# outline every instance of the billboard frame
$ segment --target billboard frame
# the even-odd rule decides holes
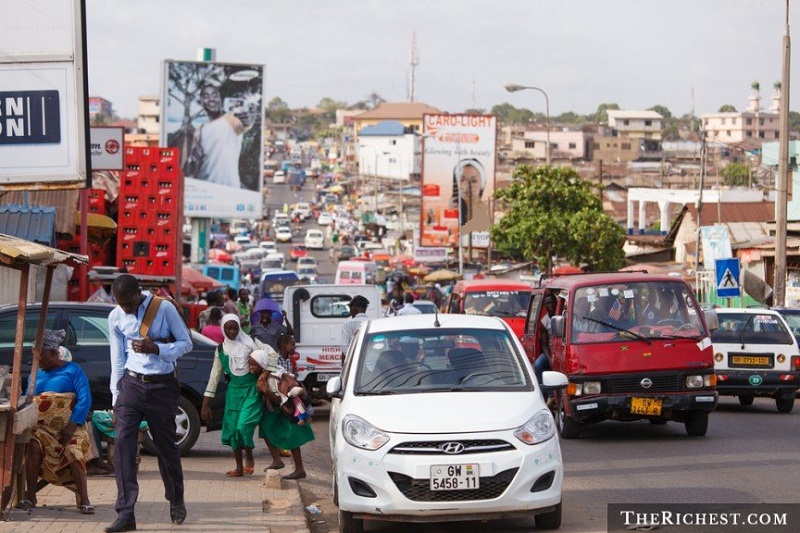
[[[70,0],[72,4],[71,13],[73,22],[72,50],[59,53],[12,53],[0,57],[0,73],[10,72],[20,65],[36,65],[40,70],[52,67],[63,67],[73,75],[66,80],[65,94],[59,99],[65,102],[65,124],[60,126],[67,134],[61,138],[60,143],[69,142],[70,118],[74,121],[75,135],[74,146],[68,149],[67,153],[74,157],[73,168],[65,172],[48,173],[45,178],[41,173],[33,174],[18,173],[0,174],[0,191],[32,190],[82,189],[91,187],[91,179],[90,133],[88,115],[88,90],[86,12],[85,0]],[[65,99],[72,89],[72,100]]]

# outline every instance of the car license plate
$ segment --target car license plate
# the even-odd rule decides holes
[[[480,485],[479,476],[479,464],[457,464],[455,465],[432,465],[430,468],[430,490],[435,491],[460,490],[469,490],[478,489]]]
[[[765,356],[743,356],[735,355],[731,357],[731,364],[736,365],[753,366],[766,367],[770,366],[770,358]]]
[[[337,376],[339,374],[331,373],[325,373],[321,374],[317,374],[317,381],[320,382],[326,382],[333,378]]]
[[[644,398],[633,397],[631,403],[631,413],[634,414],[654,416],[660,416],[662,407],[662,399]]]

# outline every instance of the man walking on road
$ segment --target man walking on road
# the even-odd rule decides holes
[[[364,296],[358,295],[351,299],[349,303],[350,313],[351,319],[346,322],[342,327],[341,341],[342,357],[343,363],[350,344],[362,322],[368,319],[366,312],[369,302]]]
[[[136,461],[139,428],[142,420],[147,420],[158,454],[158,466],[165,488],[165,494],[170,504],[170,518],[174,524],[182,524],[186,517],[183,477],[180,452],[175,440],[176,430],[175,421],[180,395],[176,369],[177,358],[193,349],[190,334],[176,307],[170,302],[140,290],[138,279],[125,273],[113,282],[112,291],[118,304],[111,312],[108,319],[111,366],[110,387],[112,398],[116,436],[115,471],[118,494],[115,508],[118,516],[114,523],[104,529],[108,533],[137,530],[134,509],[139,493]]]

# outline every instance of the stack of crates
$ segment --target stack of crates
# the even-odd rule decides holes
[[[101,246],[90,241],[88,254],[89,260],[87,269],[90,270],[97,266],[103,266],[108,265],[109,253],[108,247]],[[73,271],[72,276],[68,283],[67,292],[67,299],[70,301],[81,301],[80,288],[80,270],[76,267]],[[61,239],[57,241],[57,248],[64,251],[77,254],[80,254],[80,236],[76,235],[69,239]],[[99,284],[90,284],[89,291],[90,294],[99,288]]]
[[[107,215],[107,209],[106,194],[104,189],[88,189],[88,212],[104,215]]]
[[[182,263],[182,249],[177,248],[182,229],[182,176],[179,164],[179,151],[175,148],[157,148],[125,147],[125,170],[121,173],[118,207],[117,267],[126,269],[131,274],[161,276],[175,276]]]

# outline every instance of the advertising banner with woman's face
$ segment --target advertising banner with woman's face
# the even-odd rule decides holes
[[[210,218],[260,218],[262,214],[262,168],[263,150],[262,133],[264,66],[259,65],[223,64],[219,63],[165,61],[164,66],[164,79],[161,112],[161,145],[179,148],[185,181],[184,214],[189,217]]]
[[[465,230],[474,231],[486,231],[490,223],[489,200],[493,194],[495,169],[496,117],[489,115],[463,115],[425,114],[423,120],[424,151],[422,161],[422,198],[420,246],[455,246],[458,242],[460,226],[470,223]]]

